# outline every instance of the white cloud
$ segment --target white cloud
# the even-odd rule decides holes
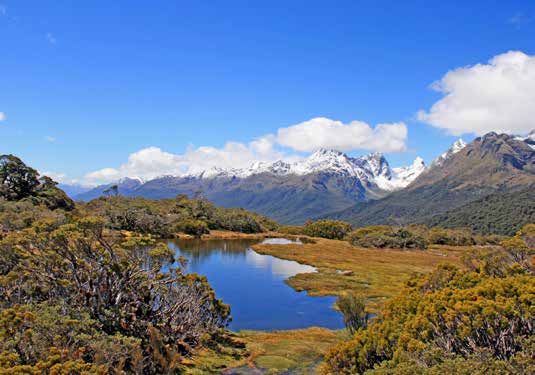
[[[175,154],[164,151],[156,147],[149,147],[130,154],[126,163],[117,168],[106,168],[89,173],[83,177],[88,181],[102,183],[113,181],[126,177],[136,177],[144,179],[150,179],[164,175],[181,175],[200,172],[211,167],[230,168],[243,168],[258,160],[265,161],[273,161],[285,157],[282,153],[273,149],[274,141],[274,136],[267,136],[256,139],[248,144],[236,142],[227,142],[223,148],[218,148],[206,146],[196,148],[190,145],[184,154]]]
[[[47,33],[46,36],[47,41],[51,44],[54,45],[58,44],[57,43],[57,40],[53,34],[49,33]]]
[[[46,136],[44,137],[45,141],[52,143],[56,141],[56,138],[51,136]]]
[[[452,135],[459,135],[467,133],[481,135],[491,131],[524,134],[535,128],[535,56],[530,56],[518,51],[511,51],[494,57],[486,64],[480,64],[461,68],[448,72],[440,81],[433,83],[432,88],[444,95],[441,99],[434,104],[428,112],[422,110],[418,112],[418,119],[433,126],[444,129]]]
[[[5,121],[7,119],[7,115],[3,112],[0,112],[0,121]]]
[[[405,150],[407,135],[407,129],[404,123],[386,124],[379,124],[374,129],[365,123],[356,121],[346,124],[325,118],[316,118],[296,125],[279,129],[277,135],[269,134],[255,139],[248,143],[234,142],[228,142],[221,148],[207,146],[197,147],[191,146],[182,154],[169,153],[156,147],[149,147],[130,154],[127,161],[123,164],[116,168],[105,168],[88,173],[84,177],[85,183],[107,183],[126,177],[135,177],[147,180],[164,175],[180,176],[185,174],[196,173],[215,167],[227,169],[234,168],[246,168],[256,161],[263,161],[267,162],[281,160],[292,162],[302,158],[294,153],[281,151],[279,146],[285,146],[296,151],[315,151],[320,148],[332,148],[344,151],[359,149],[388,152]]]
[[[87,182],[81,182],[77,179],[74,179],[70,178],[64,173],[49,171],[43,171],[45,172],[38,171],[38,173],[42,176],[47,176],[51,178],[55,181],[62,184],[74,185],[87,186],[95,186],[95,184],[91,184]]]
[[[89,173],[84,176],[87,180],[103,183],[113,181],[125,177],[136,177],[149,179],[164,174],[172,174],[174,175],[181,174],[182,161],[179,155],[174,154],[162,151],[159,147],[149,147],[128,155],[128,162],[117,168],[105,168]]]
[[[326,118],[318,117],[286,128],[282,128],[278,130],[277,140],[280,145],[286,146],[298,151],[314,151],[320,148],[330,148],[342,151],[346,151],[358,149],[385,152],[394,152],[406,150],[407,130],[406,126],[403,122],[388,124],[380,124],[373,128],[365,122],[357,121],[353,121],[347,124]]]

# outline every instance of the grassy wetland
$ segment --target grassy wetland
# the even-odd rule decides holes
[[[368,299],[370,311],[378,312],[385,299],[392,297],[398,293],[402,285],[413,273],[424,273],[431,272],[440,263],[450,263],[461,266],[461,255],[474,248],[468,246],[460,247],[434,245],[425,251],[417,250],[373,249],[353,246],[346,241],[315,238],[314,241],[300,245],[284,245],[264,244],[254,245],[253,249],[259,253],[266,254],[314,266],[318,269],[317,273],[298,274],[288,280],[288,284],[297,290],[306,290],[309,294],[321,296],[328,295],[339,295],[349,291],[356,292]]]

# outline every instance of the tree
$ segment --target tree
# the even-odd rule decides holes
[[[119,189],[117,184],[115,184],[111,186],[103,191],[103,193],[109,196],[115,196],[115,197],[119,195]]]
[[[16,201],[29,200],[36,205],[44,204],[50,209],[55,209],[59,208],[71,211],[74,207],[74,202],[61,190],[56,187],[57,183],[47,176],[40,177],[37,171],[23,163],[20,159],[12,155],[0,155],[0,197],[8,201]]]
[[[31,196],[39,185],[38,172],[34,169],[26,165],[17,157],[13,155],[0,155],[0,196],[9,201],[20,200],[29,196]]]
[[[353,334],[361,328],[366,328],[370,315],[366,310],[364,298],[351,293],[349,294],[345,294],[339,297],[336,303],[336,306],[343,315],[346,328]]]

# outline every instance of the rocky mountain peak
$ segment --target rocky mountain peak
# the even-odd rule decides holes
[[[443,165],[444,162],[463,149],[467,146],[467,143],[461,138],[460,138],[454,142],[449,148],[449,149],[438,157],[432,164],[432,166],[439,166]]]

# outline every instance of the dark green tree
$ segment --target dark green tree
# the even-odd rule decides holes
[[[40,183],[38,179],[39,175],[37,171],[23,163],[19,158],[13,155],[0,155],[0,196],[7,200],[12,201],[20,200],[30,196],[33,194]]]

